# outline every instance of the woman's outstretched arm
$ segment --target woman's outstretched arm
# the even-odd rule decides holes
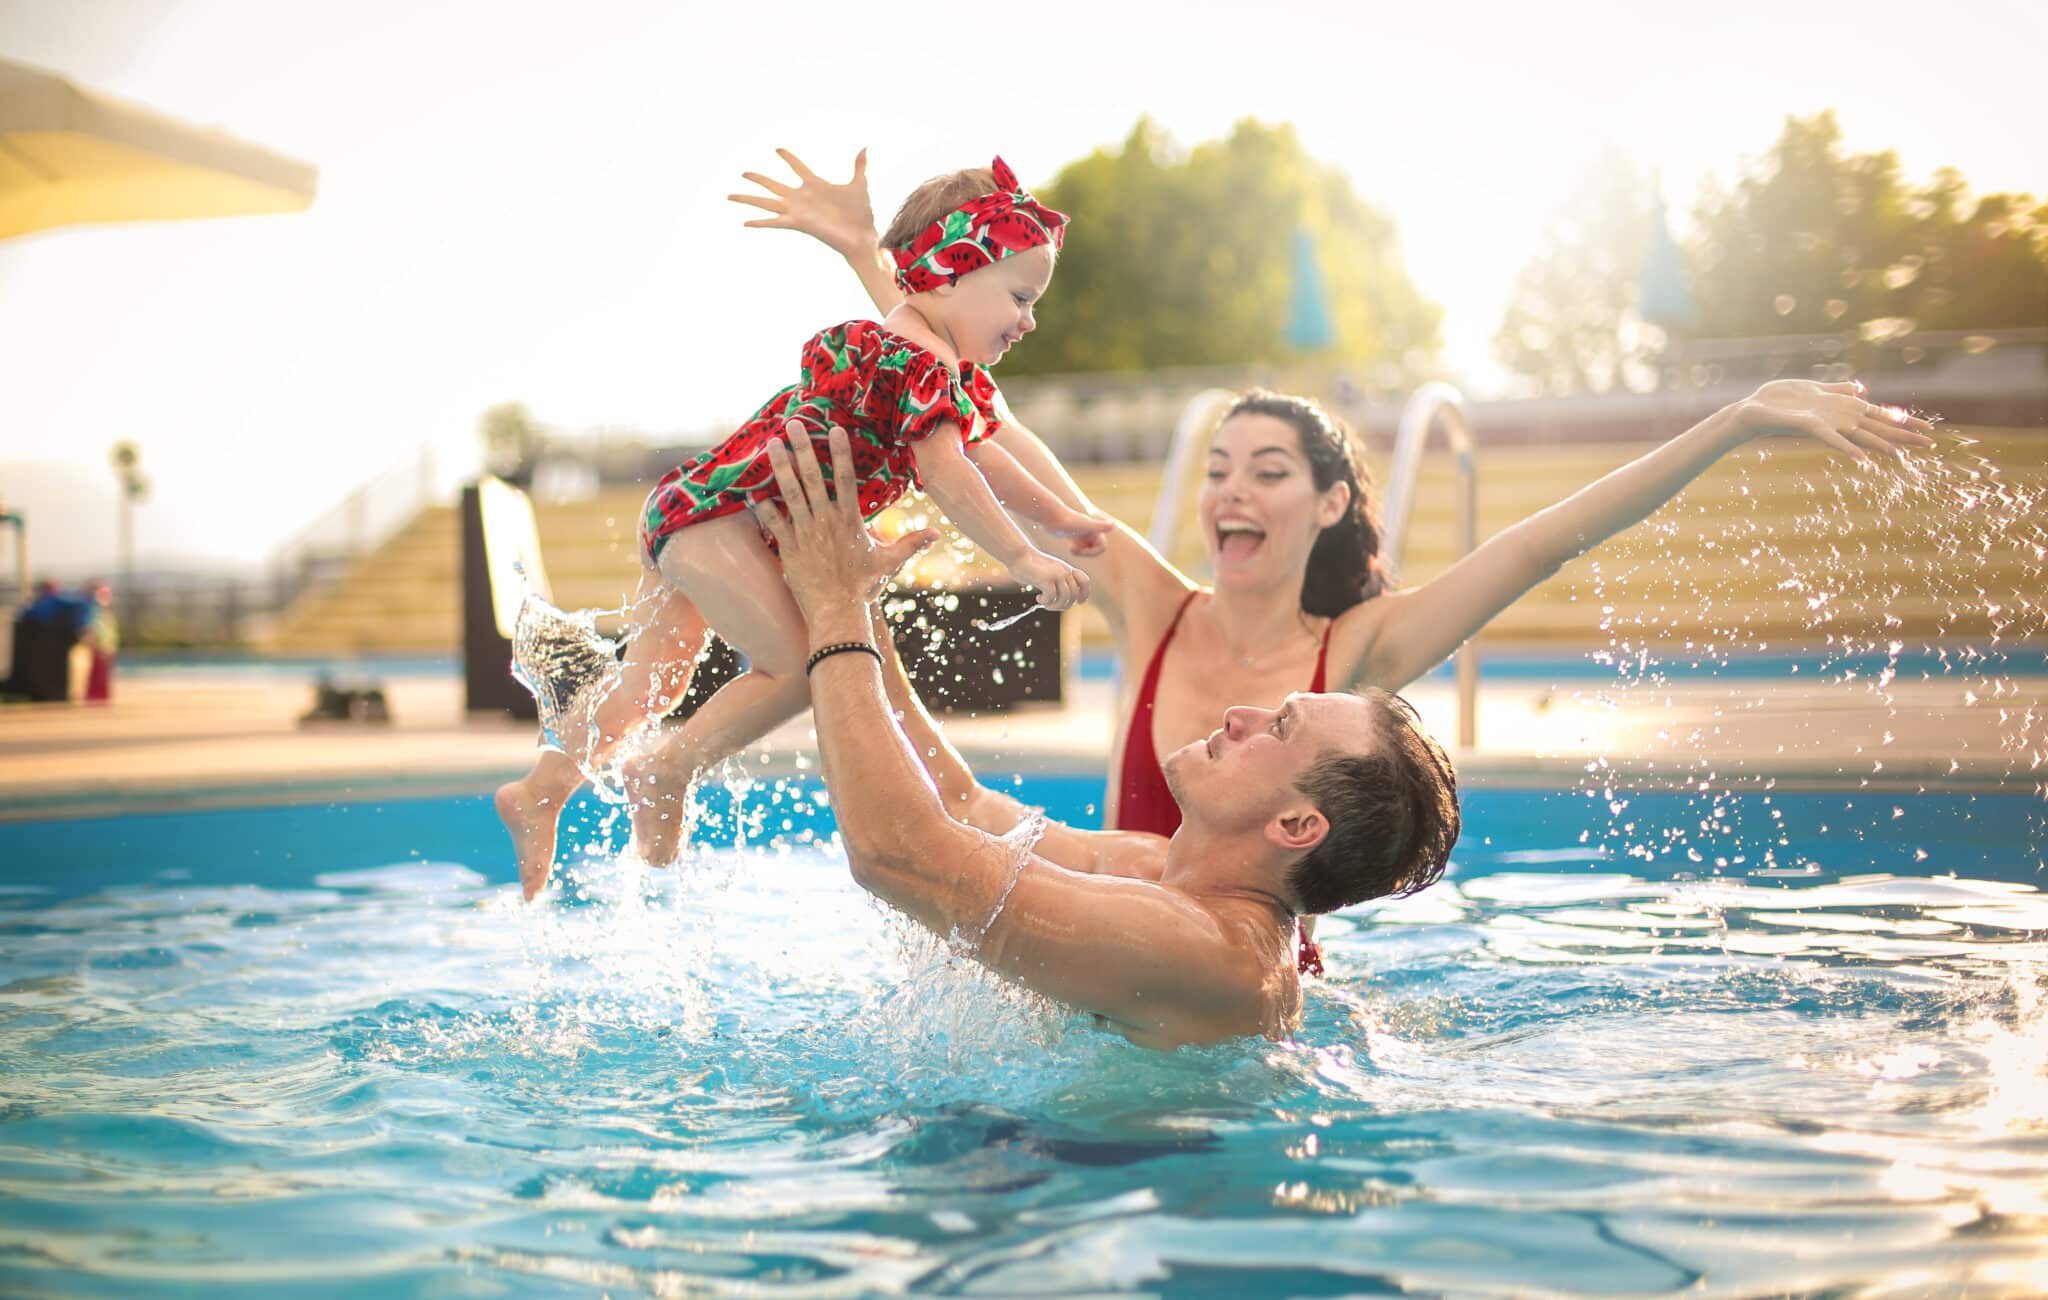
[[[1811,437],[1861,464],[1904,461],[1904,448],[1931,446],[1930,425],[1900,410],[1864,401],[1860,384],[1783,380],[1766,384],[1750,397],[1714,413],[1687,431],[1557,503],[1500,532],[1425,585],[1368,601],[1353,612],[1365,640],[1346,685],[1353,690],[1368,684],[1396,690],[1434,667],[1499,613],[1574,558],[1649,515],[1731,450],[1767,432]]]

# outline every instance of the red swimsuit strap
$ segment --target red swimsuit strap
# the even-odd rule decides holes
[[[1141,687],[1136,709],[1149,713],[1154,706],[1158,679],[1162,668],[1164,656],[1188,607],[1200,592],[1194,589],[1186,594],[1157,645],[1148,665]],[[1145,732],[1147,750],[1153,749],[1149,728]]]
[[[1119,778],[1116,828],[1170,835],[1178,827],[1180,816],[1157,757],[1152,732],[1157,687],[1165,653],[1198,590],[1186,594],[1153,652],[1134,702],[1125,739],[1124,757]]]
[[[1308,689],[1312,693],[1324,693],[1327,689],[1325,671],[1330,638],[1335,619],[1331,619],[1326,625],[1321,641],[1318,657],[1312,681]]]

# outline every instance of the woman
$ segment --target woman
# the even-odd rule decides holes
[[[1904,461],[1904,447],[1933,445],[1928,422],[1863,400],[1860,383],[1771,382],[1632,462],[1491,538],[1431,581],[1409,590],[1391,590],[1380,554],[1379,529],[1354,443],[1338,423],[1307,398],[1250,394],[1235,405],[1214,434],[1198,511],[1215,585],[1201,588],[1120,523],[1099,556],[1079,558],[1125,666],[1104,825],[1171,835],[1179,821],[1156,758],[1208,733],[1218,698],[1274,707],[1291,691],[1377,687],[1396,692],[1435,666],[1501,611],[1584,551],[1646,517],[1727,452],[1764,433],[1811,436],[1861,464]],[[745,177],[767,192],[730,197],[773,214],[745,224],[807,232],[845,257],[881,310],[898,298],[875,232],[860,153],[851,182],[829,184],[787,151],[777,151],[799,178],[794,187],[754,172]],[[1013,422],[1022,437],[1011,448],[1041,480],[1070,494],[1076,508],[1092,508],[1043,445]]]

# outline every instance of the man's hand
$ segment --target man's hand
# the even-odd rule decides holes
[[[825,482],[808,433],[800,422],[792,420],[784,427],[785,440],[770,440],[767,451],[782,502],[763,502],[755,513],[777,543],[787,584],[815,635],[821,623],[854,611],[865,624],[867,604],[877,596],[886,580],[912,555],[928,546],[939,536],[931,529],[908,533],[890,543],[878,543],[862,522],[852,488],[856,481],[847,431],[835,425],[827,433],[835,483],[850,490],[846,497],[836,497]]]
[[[745,222],[746,227],[796,230],[811,235],[848,258],[871,253],[878,242],[865,174],[866,149],[856,156],[852,180],[843,184],[823,181],[789,150],[776,150],[800,181],[794,187],[757,172],[743,173],[743,178],[767,191],[767,196],[741,192],[729,195],[729,200],[762,209],[774,215]]]

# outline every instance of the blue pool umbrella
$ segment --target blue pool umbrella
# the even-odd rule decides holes
[[[1660,195],[1654,198],[1639,289],[1639,312],[1644,321],[1669,331],[1682,329],[1691,323],[1694,315],[1694,304],[1686,280],[1683,254],[1669,233],[1663,201]]]
[[[1334,330],[1329,314],[1325,289],[1317,258],[1314,237],[1306,227],[1298,227],[1294,233],[1288,322],[1283,336],[1288,347],[1298,352],[1311,352],[1329,348],[1335,342]]]

